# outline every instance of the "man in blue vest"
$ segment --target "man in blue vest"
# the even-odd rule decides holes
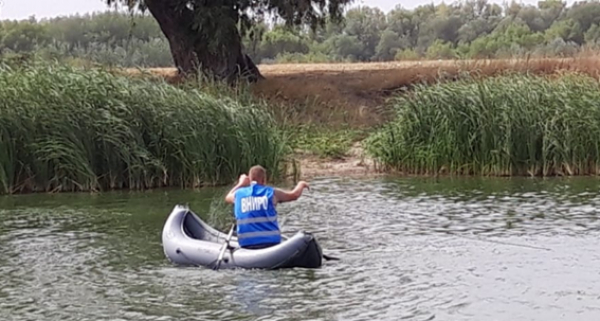
[[[301,180],[292,191],[287,191],[272,187],[266,185],[266,171],[261,165],[256,165],[251,168],[248,177],[244,174],[240,176],[238,183],[227,195],[225,199],[229,204],[234,204],[234,210],[236,221],[238,242],[242,248],[257,249],[264,248],[279,244],[281,241],[281,235],[277,220],[277,212],[275,208],[278,203],[293,201],[298,199],[302,194],[304,188],[309,188],[309,184]]]

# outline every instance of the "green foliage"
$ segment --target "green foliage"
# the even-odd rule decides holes
[[[585,42],[588,43],[600,44],[600,25],[596,24],[594,24],[590,26],[590,28],[585,32],[584,36]]]
[[[452,59],[456,58],[456,53],[454,49],[453,51],[452,45],[441,40],[437,39],[427,50],[426,57],[430,59]]]
[[[523,54],[527,51],[530,51],[544,42],[543,36],[540,32],[532,33],[528,26],[522,23],[505,24],[501,30],[497,30],[486,36],[477,39],[472,43],[470,54],[473,57],[479,57],[490,58],[496,56],[505,57],[515,55]]]
[[[269,17],[282,19],[287,26],[303,26],[307,25],[314,29],[319,26],[323,26],[328,20],[336,22],[341,21],[342,16],[345,5],[350,4],[354,0],[302,0],[292,1],[270,0],[246,1],[248,0],[220,1],[215,2],[202,0],[156,0],[149,3],[142,0],[105,0],[108,5],[122,3],[132,10],[138,9],[142,11],[152,10],[152,5],[163,8],[174,8],[172,19],[179,18],[181,28],[190,28],[189,31],[195,32],[207,40],[218,39],[224,43],[231,40],[230,27],[238,28],[240,33],[244,35],[258,23]],[[188,21],[192,25],[187,25]]]
[[[5,21],[0,24],[0,56],[14,54],[35,54],[40,57],[65,61],[65,62],[82,61],[110,66],[133,67],[139,66],[156,67],[169,67],[173,65],[173,61],[168,43],[160,31],[154,19],[146,15],[136,15],[132,17],[125,14],[107,12],[99,14],[55,18],[38,21],[34,19],[30,19],[22,21]]]
[[[286,147],[271,117],[264,108],[235,99],[230,95],[210,94],[195,88],[178,88],[162,82],[119,76],[98,69],[88,70],[58,65],[41,65],[33,64],[20,67],[0,66],[0,194],[24,191],[86,191],[116,189],[140,189],[170,186],[191,186],[228,184],[254,164],[262,164],[277,178]]]
[[[351,61],[358,61],[365,49],[364,42],[363,44],[357,36],[353,36],[341,34],[328,39],[328,44],[331,49],[329,53],[337,59],[343,59]]]
[[[411,60],[416,60],[420,58],[419,54],[412,49],[404,49],[406,50],[398,51],[395,56],[395,60],[400,60],[398,61],[406,60],[410,61]]]
[[[268,24],[257,18],[244,28],[243,42],[248,53],[258,63],[295,62],[383,61],[424,58],[442,59],[453,58],[491,58],[537,54],[547,56],[573,56],[583,49],[599,48],[600,1],[579,2],[568,7],[566,3],[554,0],[540,1],[535,7],[514,2],[505,7],[483,0],[459,2],[451,4],[425,5],[409,10],[398,7],[386,14],[377,8],[361,7],[350,9],[344,14],[344,23],[337,23],[336,19],[322,15],[314,19],[301,16],[296,9],[303,3],[311,2],[307,0],[290,6],[287,2],[277,1],[276,8],[284,7],[283,15],[295,22],[280,22]],[[107,13],[42,20],[4,21],[0,24],[0,55],[32,53],[42,57],[70,62],[135,67],[166,67],[174,65],[169,45],[154,18],[146,14]],[[325,24],[323,28],[312,29],[293,25],[297,22]],[[258,1],[252,10],[273,1]]]
[[[393,60],[396,54],[403,46],[403,45],[398,34],[390,29],[387,29],[382,32],[381,39],[375,50],[376,54],[376,58],[379,60],[386,61]]]
[[[329,56],[321,53],[310,53],[306,54],[296,53],[283,53],[276,56],[274,61],[277,63],[325,63],[333,61]]]
[[[553,80],[529,75],[508,75],[480,80],[464,80],[432,86],[420,85],[409,95],[397,97],[393,102],[398,114],[394,121],[367,139],[367,151],[385,166],[408,173],[438,173],[486,175],[567,175],[598,174],[600,167],[600,83],[591,77],[573,74]]]
[[[301,34],[293,30],[292,30],[278,26],[277,27],[264,33],[257,47],[254,52],[254,58],[260,61],[264,59],[275,59],[278,55],[295,54],[308,54],[310,50],[310,42],[306,35]]]
[[[565,19],[567,20],[557,21],[552,24],[550,28],[545,31],[545,36],[547,41],[552,41],[556,39],[561,39],[565,41],[574,41],[581,44],[583,40],[583,35],[580,24],[576,22],[571,19]]]
[[[345,17],[344,35],[338,38],[338,43],[334,44],[333,48],[343,48],[336,53],[343,58],[349,56],[361,61],[368,60],[376,54],[376,48],[380,40],[381,33],[386,27],[386,18],[384,13],[378,8],[360,7],[359,8],[348,11]]]

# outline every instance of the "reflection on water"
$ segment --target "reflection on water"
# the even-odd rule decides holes
[[[208,220],[225,228],[232,212],[221,201],[226,190],[182,191],[174,190],[137,193],[30,195],[0,198],[0,320],[396,320],[598,320],[600,312],[600,257],[598,207],[600,181],[588,178],[554,179],[411,179],[366,180],[325,179],[313,182],[310,192],[298,201],[279,206],[283,229],[288,235],[300,229],[315,232],[326,254],[342,258],[316,270],[248,271],[220,271],[172,266],[164,257],[160,241],[162,225],[174,204],[187,203]]]

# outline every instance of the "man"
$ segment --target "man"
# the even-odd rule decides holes
[[[241,247],[251,249],[259,249],[268,247],[279,244],[281,240],[280,230],[277,221],[277,213],[275,208],[278,203],[293,201],[298,199],[302,194],[304,188],[309,188],[309,184],[301,180],[292,191],[287,191],[267,186],[266,171],[262,166],[256,165],[251,168],[249,172],[249,176],[241,175],[237,185],[227,194],[225,201],[234,205],[234,210],[236,221],[238,242]]]

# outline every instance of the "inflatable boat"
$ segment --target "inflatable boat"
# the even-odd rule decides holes
[[[162,234],[162,241],[164,252],[168,260],[177,265],[192,266],[201,266],[213,269],[223,248],[228,234],[214,229],[202,220],[186,206],[176,205],[165,222]],[[322,250],[314,236],[306,232],[299,232],[289,238],[282,237],[283,241],[279,244],[265,249],[245,249],[240,247],[234,234],[233,235],[219,265],[219,269],[231,269],[235,268],[258,269],[305,268],[319,268],[322,264],[323,255]]]

